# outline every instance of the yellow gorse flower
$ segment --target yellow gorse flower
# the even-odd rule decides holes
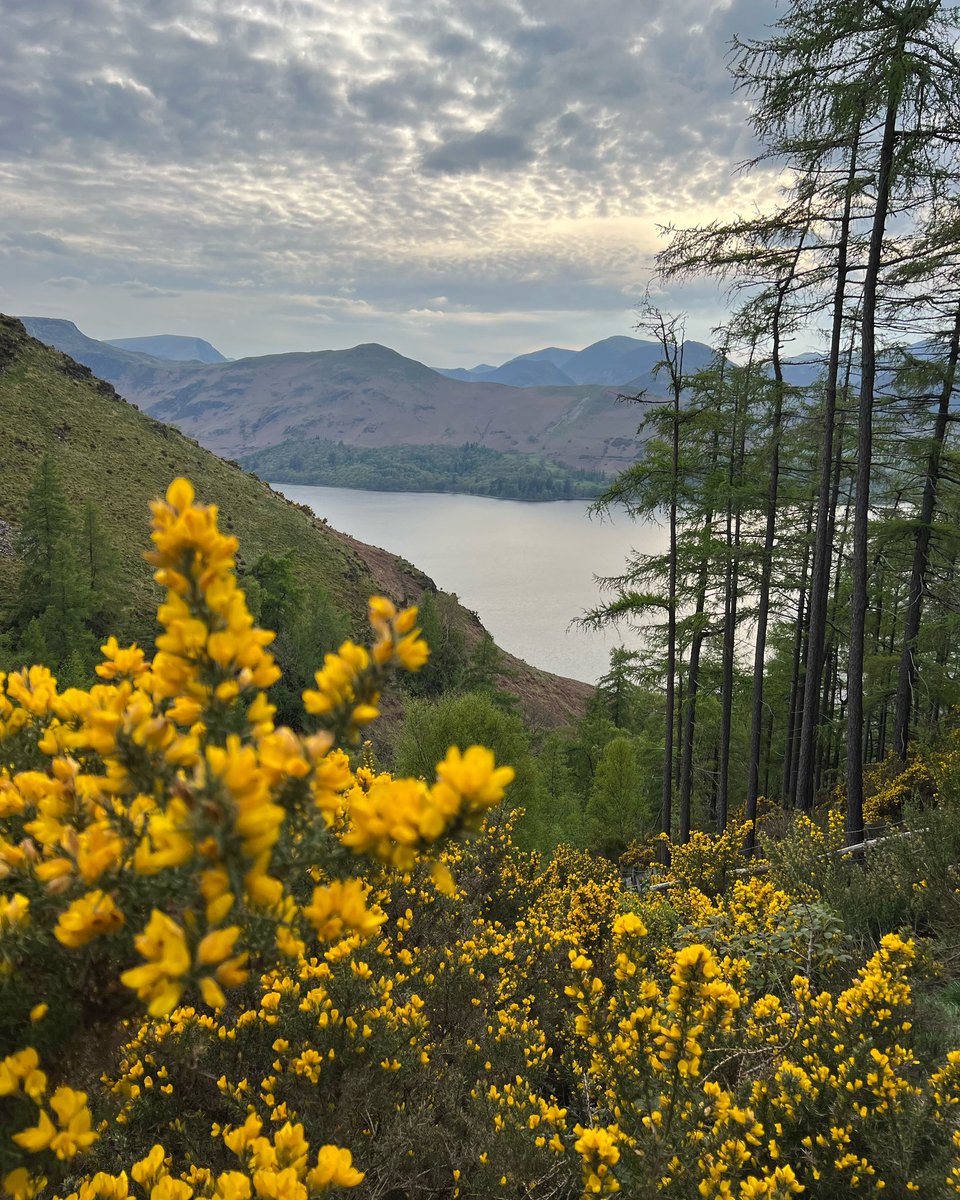
[[[122,982],[137,991],[138,997],[148,1005],[148,1011],[153,1015],[162,1015],[170,1011],[180,999],[184,988],[183,978],[190,969],[191,959],[183,929],[169,917],[155,909],[145,930],[135,938],[136,949],[148,961],[142,966],[129,969],[121,975]]]
[[[58,1087],[49,1098],[49,1104],[56,1118],[55,1124],[44,1109],[40,1109],[37,1124],[14,1135],[13,1140],[31,1154],[49,1149],[60,1159],[70,1159],[93,1144],[97,1136],[91,1127],[92,1121],[85,1093],[75,1091],[68,1087]]]
[[[568,848],[548,858],[518,851],[503,817],[470,845],[513,777],[482,747],[449,750],[431,781],[396,779],[347,749],[376,714],[391,671],[417,668],[427,657],[415,611],[376,597],[370,603],[371,645],[347,642],[324,662],[305,698],[313,732],[279,728],[266,690],[277,675],[268,632],[256,628],[235,577],[236,545],[182,480],[154,508],[154,563],[164,596],[156,655],[108,639],[94,687],[61,690],[45,668],[31,668],[0,679],[0,948],[14,1050],[0,1061],[0,1098],[7,1121],[3,1191],[19,1200],[309,1200],[355,1186],[439,1196],[635,1195],[732,1200],[960,1192],[960,1050],[930,1064],[913,1030],[913,974],[922,955],[907,935],[887,934],[859,964],[804,880],[795,887],[779,873],[733,878],[743,830],[719,839],[700,834],[673,856],[671,893],[625,896],[612,865]],[[75,1004],[81,977],[108,1009],[142,1006],[94,1094],[69,1088],[33,1045],[55,1037],[64,995]],[[843,831],[801,822],[815,854]],[[17,981],[36,978],[38,995],[16,995]]]
[[[373,936],[388,918],[377,906],[368,907],[366,901],[370,889],[359,880],[352,879],[345,881],[338,880],[313,890],[312,904],[304,910],[304,914],[313,927],[321,941],[332,941],[349,934],[355,934],[363,938]]]
[[[72,948],[84,946],[94,939],[114,932],[120,928],[124,921],[123,915],[110,895],[96,889],[75,900],[60,916],[54,932],[57,939],[65,946]]]
[[[470,753],[474,767],[430,788],[353,771],[337,740],[348,739],[377,715],[381,690],[393,670],[417,670],[429,655],[412,607],[400,610],[382,596],[370,600],[371,649],[349,642],[327,660],[303,699],[321,731],[304,736],[277,727],[266,691],[280,676],[269,648],[275,634],[257,628],[235,576],[237,540],[220,532],[216,507],[199,504],[189,482],[178,479],[152,507],[155,579],[165,591],[155,654],[107,638],[95,687],[60,691],[50,671],[38,666],[0,677],[0,739],[32,738],[35,759],[23,767],[0,768],[0,872],[9,884],[0,898],[0,934],[16,955],[22,936],[46,938],[64,955],[101,956],[107,941],[126,963],[119,980],[135,994],[158,1030],[181,1031],[195,1022],[228,1044],[252,1018],[274,1023],[295,986],[280,977],[255,1012],[241,1011],[229,1026],[230,995],[251,976],[251,938],[260,960],[271,946],[314,982],[299,1003],[324,1027],[344,1027],[363,1040],[369,1021],[412,1030],[424,1028],[423,1000],[381,994],[362,1025],[336,1008],[321,983],[328,963],[302,957],[318,939],[331,963],[342,963],[364,987],[376,981],[367,964],[352,957],[359,944],[374,940],[388,919],[362,877],[349,877],[344,864],[358,854],[408,864],[443,837],[478,828],[478,817],[499,800],[512,773]],[[72,1200],[124,1200],[143,1187],[153,1200],[251,1200],[252,1196],[312,1197],[362,1181],[349,1150],[328,1143],[312,1150],[302,1128],[272,1096],[276,1076],[261,1083],[261,1094],[279,1128],[268,1137],[257,1122],[226,1139],[244,1161],[240,1169],[215,1172],[195,1163],[179,1172],[161,1144],[121,1172],[98,1172],[84,1180]],[[44,1162],[73,1159],[99,1138],[83,1093],[63,1086],[50,1093],[36,1052],[29,1047],[0,1062],[0,1094],[33,1106],[34,1120],[14,1130],[13,1147]],[[167,1068],[134,1056],[117,1091],[122,1125],[141,1096],[176,1097],[176,1084]],[[48,1186],[45,1176],[25,1163],[4,1175],[5,1192],[30,1199]],[[314,872],[312,898],[286,885],[271,871],[279,855],[292,881]],[[411,800],[395,818],[384,811],[382,789]],[[296,1059],[305,1075],[315,1076],[332,1058],[315,1059],[306,1051]],[[249,1082],[224,1080],[225,1095],[249,1096]],[[32,1004],[27,1019],[43,1020],[47,1004]],[[319,864],[328,859],[338,867],[328,883]],[[183,1005],[193,995],[215,1015]],[[430,867],[440,879],[448,868],[434,860]]]

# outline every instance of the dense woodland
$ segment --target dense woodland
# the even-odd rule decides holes
[[[380,491],[452,492],[516,500],[540,501],[596,497],[609,480],[598,472],[573,470],[536,455],[500,452],[473,442],[457,446],[431,445],[407,445],[378,448],[357,447],[325,439],[298,439],[245,456],[241,465],[272,481],[323,486],[357,488]]]
[[[664,282],[708,275],[728,282],[734,309],[719,337],[716,363],[695,375],[685,371],[683,318],[646,306],[638,327],[661,341],[666,401],[638,396],[649,437],[640,461],[604,493],[599,508],[625,504],[638,516],[666,513],[671,545],[663,557],[639,556],[607,584],[609,598],[588,617],[596,622],[644,617],[652,639],[641,670],[666,698],[660,828],[685,840],[693,826],[723,830],[735,807],[753,820],[761,794],[807,812],[838,789],[845,795],[847,837],[861,840],[873,766],[891,758],[904,765],[915,748],[936,738],[958,700],[956,599],[958,482],[953,434],[960,324],[960,94],[955,20],[937,4],[794,4],[768,40],[735,44],[731,66],[762,150],[748,170],[782,167],[786,186],[776,210],[693,229],[669,229],[658,267]]]

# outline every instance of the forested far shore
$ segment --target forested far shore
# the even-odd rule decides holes
[[[380,448],[359,447],[328,439],[298,439],[244,456],[240,464],[264,478],[280,483],[404,492],[445,492],[530,501],[596,498],[609,482],[609,478],[597,472],[571,469],[541,456],[500,452],[473,442],[457,446],[404,444]]]

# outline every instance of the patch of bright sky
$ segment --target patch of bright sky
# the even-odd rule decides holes
[[[776,186],[770,173],[737,174],[736,164],[754,153],[742,98],[733,96],[724,61],[731,34],[759,35],[772,16],[763,0],[653,0],[640,6],[621,0],[438,0],[427,9],[417,0],[266,0],[253,4],[203,0],[93,0],[81,10],[70,0],[7,0],[0,73],[0,308],[17,313],[67,318],[100,339],[168,332],[206,337],[229,356],[338,347],[374,340],[437,366],[496,362],[545,345],[577,346],[631,330],[661,242],[657,226],[698,224],[768,203]],[[706,341],[725,313],[723,293],[707,281],[662,293],[664,306],[687,309],[689,335]]]

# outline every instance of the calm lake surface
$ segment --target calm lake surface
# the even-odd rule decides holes
[[[570,623],[601,600],[593,576],[621,573],[631,549],[658,553],[666,544],[666,531],[658,525],[633,523],[624,515],[614,521],[588,518],[584,501],[533,503],[436,493],[391,493],[273,483],[285,496],[309,507],[333,527],[403,557],[427,573],[442,590],[454,593],[467,608],[474,610],[500,646],[537,667],[592,684],[608,670],[610,649],[620,644],[637,645],[629,635],[571,629]]]

